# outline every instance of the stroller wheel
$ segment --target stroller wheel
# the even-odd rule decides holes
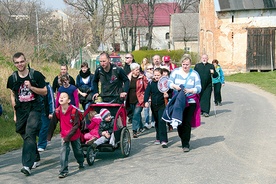
[[[131,141],[130,134],[127,128],[125,127],[124,127],[121,132],[120,140],[120,144],[121,152],[124,157],[128,157],[130,153],[131,147]]]

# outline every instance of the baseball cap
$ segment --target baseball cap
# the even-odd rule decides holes
[[[170,56],[164,56],[164,62],[170,62]]]

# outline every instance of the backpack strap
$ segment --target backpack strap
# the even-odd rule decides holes
[[[60,120],[60,109],[61,111],[60,107],[61,109],[60,105],[59,107],[55,109],[55,114],[58,120]]]
[[[30,68],[29,69],[29,77],[31,81],[34,80],[34,69]],[[17,82],[17,79],[18,71],[15,71],[12,73],[13,83]]]
[[[34,69],[33,68],[29,68],[29,76],[30,80],[34,80]]]
[[[73,106],[71,113],[71,120],[70,120],[72,124],[74,122],[75,118],[76,110],[78,110],[74,107]]]
[[[13,82],[14,84],[17,80],[17,71],[15,71],[12,73]]]

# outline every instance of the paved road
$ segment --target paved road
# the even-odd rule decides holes
[[[119,150],[109,153],[100,153],[97,158],[93,166],[86,165],[86,170],[79,171],[71,152],[69,168],[70,173],[68,177],[63,179],[58,179],[59,161],[59,138],[56,137],[46,151],[41,154],[41,166],[33,170],[31,176],[27,177],[20,173],[21,165],[21,150],[17,150],[0,156],[0,183],[102,183],[129,184],[136,183],[142,184],[155,183],[170,184],[174,183],[179,184],[262,184],[276,184],[276,126],[275,122],[276,116],[276,97],[265,92],[257,88],[244,84],[228,83],[223,89],[223,106],[216,108],[217,114],[215,118],[213,106],[210,118],[202,118],[202,126],[192,131],[191,146],[192,150],[188,153],[183,153],[181,149],[179,139],[176,132],[169,133],[169,148],[164,149],[159,146],[153,145],[154,137],[154,130],[152,129],[144,133],[145,134],[137,139],[132,139],[132,146],[131,155],[127,158],[123,158]]]

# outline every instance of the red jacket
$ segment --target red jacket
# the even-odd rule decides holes
[[[137,105],[141,107],[144,107],[144,95],[146,88],[148,84],[148,81],[146,76],[142,74],[140,74],[137,80],[136,85],[136,95],[138,100],[138,104]],[[129,73],[128,76],[128,77],[131,82],[131,79],[132,73]]]
[[[79,115],[79,111],[77,109],[74,118],[74,122],[72,119],[72,115],[71,117],[72,109],[75,108],[71,105],[70,104],[64,115],[60,109],[59,116],[58,118],[55,112],[53,115],[53,117],[50,124],[48,134],[48,140],[51,140],[52,137],[58,121],[60,121],[60,134],[61,138],[63,138],[65,142],[74,141],[80,138],[81,132],[79,127],[80,125]],[[57,107],[56,111],[58,109]]]

